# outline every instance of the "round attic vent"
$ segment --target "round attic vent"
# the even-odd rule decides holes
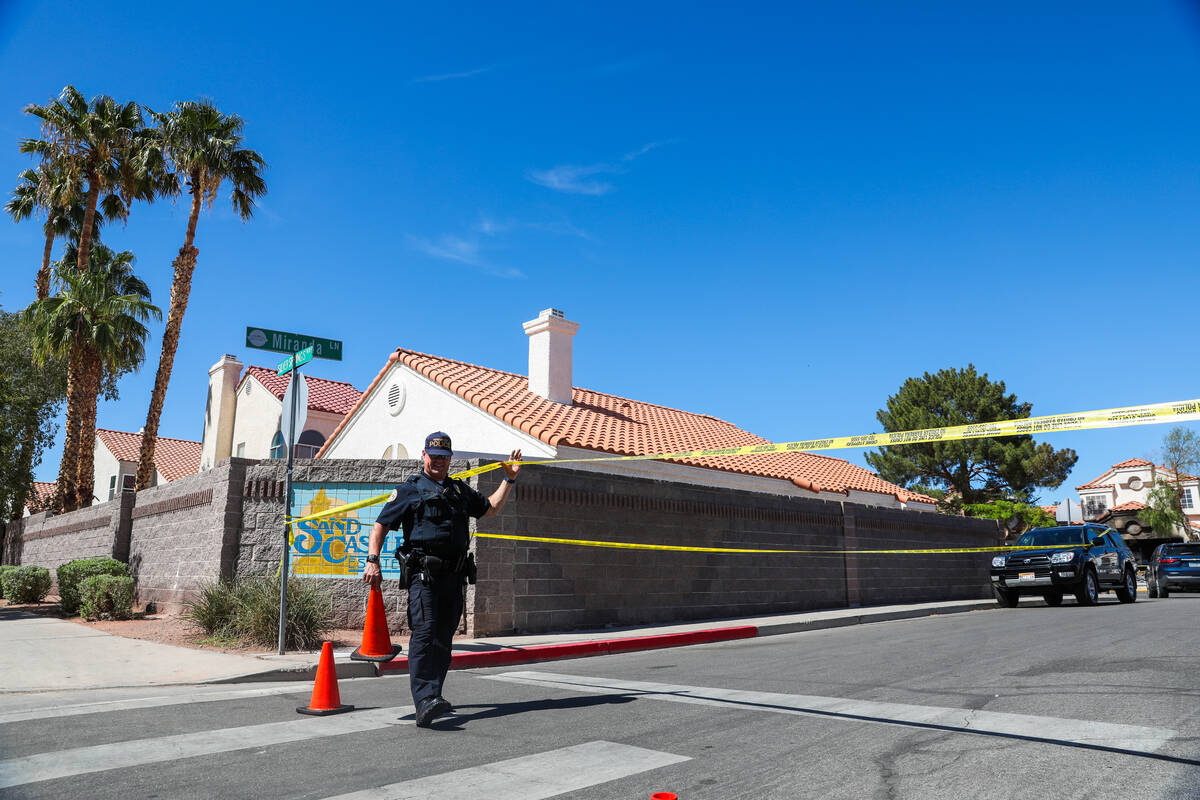
[[[1143,486],[1143,482],[1140,477],[1134,476],[1129,481],[1128,485],[1130,490],[1136,491],[1140,490]]]
[[[396,416],[402,411],[405,404],[406,396],[406,392],[404,386],[400,384],[392,384],[387,391],[387,403],[389,412],[392,416]]]

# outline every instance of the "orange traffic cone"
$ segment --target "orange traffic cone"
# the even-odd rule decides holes
[[[297,707],[299,713],[318,716],[323,716],[354,710],[354,705],[341,705],[333,655],[332,642],[327,641],[323,643],[309,707]]]
[[[381,589],[377,586],[372,586],[370,590],[361,646],[351,654],[350,658],[354,660],[381,662],[392,661],[401,650],[400,646],[391,644],[386,617],[384,610]]]

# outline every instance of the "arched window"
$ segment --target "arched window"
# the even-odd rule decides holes
[[[272,440],[269,459],[284,459],[286,456],[286,450],[284,444],[284,438],[281,432],[277,432]]]
[[[326,438],[316,430],[309,429],[302,432],[299,437],[295,450],[295,458],[314,458],[317,452],[324,443]]]

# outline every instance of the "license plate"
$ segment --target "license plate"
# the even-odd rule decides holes
[[[1021,582],[1030,582],[1035,580],[1036,573],[1032,572],[1023,572],[1019,574],[1018,580]]]

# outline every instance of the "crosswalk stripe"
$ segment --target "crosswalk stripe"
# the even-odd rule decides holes
[[[905,724],[1001,735],[1140,753],[1154,753],[1177,733],[1171,729],[989,711],[866,701],[845,698],[782,694],[609,679],[531,671],[519,671],[478,677],[496,680],[596,694],[634,694],[653,700],[740,708],[746,710],[805,715],[815,714],[876,723]]]
[[[595,741],[572,746],[341,795],[325,800],[422,800],[436,796],[441,800],[544,800],[620,778],[690,760],[688,757],[605,741]]]
[[[399,719],[414,712],[412,706],[366,710],[326,717],[306,717],[296,720],[198,732],[77,748],[0,761],[0,789],[25,784],[121,768],[138,766],[172,760],[373,730],[399,724],[411,724],[411,720]]]
[[[0,713],[0,724],[118,711],[134,710],[174,705],[231,700],[276,695],[308,693],[308,687],[298,684],[284,686],[262,687],[249,689],[177,693],[169,695],[160,695],[29,709]]]

